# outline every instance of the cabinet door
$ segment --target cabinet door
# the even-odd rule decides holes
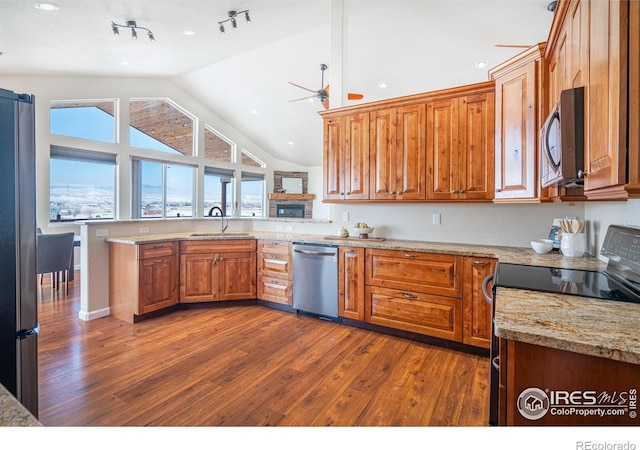
[[[427,198],[433,200],[448,200],[457,199],[459,166],[458,151],[459,147],[458,128],[458,98],[452,98],[427,103],[427,146],[428,162],[427,183],[428,187]]]
[[[537,197],[536,160],[537,130],[536,113],[537,109],[536,100],[537,91],[536,86],[536,63],[534,61],[516,68],[506,74],[496,78],[496,82],[495,171],[495,199],[525,199]]]
[[[138,315],[143,314],[177,304],[178,298],[178,272],[177,255],[163,257],[143,259],[139,261],[139,292]]]
[[[361,113],[345,117],[345,135],[344,150],[346,154],[344,158],[344,169],[343,173],[344,181],[344,198],[348,200],[364,200],[369,199],[369,156],[370,152],[369,145],[369,132],[370,128],[369,119],[369,113]]]
[[[356,320],[365,321],[364,304],[365,268],[364,270],[365,252],[363,248],[339,247],[339,285],[338,289],[339,295],[339,316]]]
[[[325,200],[335,200],[342,199],[345,191],[343,184],[343,174],[345,162],[344,153],[342,148],[344,140],[344,118],[339,117],[335,118],[325,119],[324,123],[323,140],[324,153],[323,164],[324,196]]]
[[[396,176],[396,185],[394,190],[397,194],[396,199],[413,200],[424,200],[426,196],[426,106],[422,104],[398,108],[397,117],[397,125]]]
[[[256,298],[256,253],[220,253],[217,263],[219,274],[219,280],[217,300],[247,300]]]
[[[217,287],[218,273],[217,262],[218,254],[195,254],[184,254],[180,255],[180,302],[184,303],[212,301],[217,299]]]
[[[494,157],[495,153],[494,136],[495,117],[494,112],[494,93],[482,93],[474,95],[469,95],[460,99],[459,108],[459,123],[458,127],[459,139],[459,152],[458,199],[463,200],[488,200],[494,198]]]
[[[396,199],[397,159],[397,139],[396,135],[397,125],[397,108],[388,109],[370,112],[371,149],[370,154],[371,163],[370,176],[370,195],[371,199],[382,200]]]
[[[466,344],[490,349],[491,333],[492,308],[486,300],[482,290],[482,282],[489,275],[494,273],[496,260],[492,258],[483,258],[465,257],[463,264],[463,333],[462,342]]]

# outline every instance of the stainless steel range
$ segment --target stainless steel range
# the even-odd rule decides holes
[[[593,271],[503,263],[498,263],[494,274],[484,280],[483,289],[488,302],[495,308],[496,291],[498,287],[512,288],[567,295],[573,295],[601,300],[635,303],[640,303],[640,228],[611,225],[607,231],[600,254],[609,260],[605,271]],[[490,354],[491,368],[490,391],[490,410],[489,425],[498,425],[499,347],[499,340],[494,331],[492,323],[492,338]],[[492,296],[488,292],[487,287],[493,281]]]

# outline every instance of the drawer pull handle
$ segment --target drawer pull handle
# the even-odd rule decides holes
[[[282,265],[286,265],[286,263],[288,262],[275,259],[265,259],[264,261],[268,263]]]
[[[414,300],[417,299],[417,296],[414,295],[409,293],[402,293],[403,297],[410,300]]]
[[[153,261],[155,263],[153,264],[158,264],[163,262],[163,260],[161,259],[157,259]]]
[[[163,248],[164,246],[164,244],[157,244],[153,245],[153,248]]]
[[[492,359],[492,365],[495,369],[499,370],[500,366],[500,356],[497,356]]]
[[[405,252],[404,257],[407,258],[417,258],[417,255],[413,254],[406,254]]]
[[[282,290],[286,289],[286,286],[284,286],[274,283],[265,283],[266,286],[274,289],[278,289]]]

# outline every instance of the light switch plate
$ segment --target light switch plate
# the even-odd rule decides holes
[[[440,225],[441,223],[441,215],[440,213],[437,213],[433,214],[433,224],[436,225]]]

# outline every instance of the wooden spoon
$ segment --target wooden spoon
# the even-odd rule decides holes
[[[580,225],[580,224],[579,220],[575,219],[574,218],[571,222],[571,228],[573,233],[579,233]]]

